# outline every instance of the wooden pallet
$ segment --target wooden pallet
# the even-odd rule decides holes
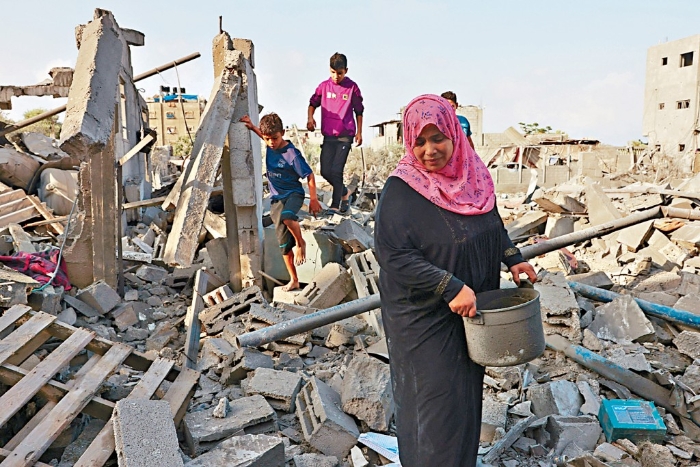
[[[0,451],[0,467],[35,466],[49,467],[38,460],[55,439],[61,434],[80,413],[110,421],[115,404],[96,396],[103,382],[123,364],[144,373],[142,378],[126,398],[151,399],[165,380],[171,383],[160,399],[169,401],[176,426],[181,423],[199,378],[199,372],[190,369],[175,367],[172,361],[160,358],[153,360],[128,346],[97,337],[94,332],[73,327],[57,321],[55,316],[42,312],[35,312],[25,305],[15,305],[0,316],[0,336],[7,336],[0,340],[0,382],[11,387],[0,398],[0,428],[4,425],[35,396],[46,403]],[[104,465],[115,450],[113,426],[108,422],[76,464],[76,467],[99,467]],[[29,372],[18,366],[51,338],[58,339],[61,343]],[[82,365],[70,382],[64,384],[53,377],[68,364],[72,366]]]

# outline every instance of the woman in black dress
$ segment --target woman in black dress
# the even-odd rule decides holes
[[[469,359],[462,317],[476,315],[476,293],[499,288],[501,261],[509,267],[515,282],[523,272],[534,282],[536,278],[535,271],[522,257],[508,237],[501,218],[495,206],[494,186],[487,168],[468,143],[453,109],[447,101],[437,95],[423,95],[411,101],[405,110],[403,120],[405,155],[383,189],[377,213],[375,232],[375,248],[381,269],[380,282],[383,320],[387,337],[396,410],[396,422],[401,462],[404,467],[470,467],[476,464],[481,421],[481,406],[484,369]]]

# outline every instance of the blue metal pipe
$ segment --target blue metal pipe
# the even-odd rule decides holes
[[[676,309],[637,298],[633,298],[646,314],[672,322],[685,325],[693,328],[700,329],[700,316],[687,311]],[[609,302],[622,295],[610,291],[590,286],[585,284],[569,281],[568,284],[573,291],[587,298],[603,302]]]

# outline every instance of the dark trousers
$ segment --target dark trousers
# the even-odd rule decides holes
[[[325,137],[321,149],[320,160],[322,177],[332,185],[333,189],[332,202],[330,207],[336,209],[340,208],[341,198],[348,192],[343,183],[343,174],[345,165],[351,148],[352,138],[348,137],[335,138]]]

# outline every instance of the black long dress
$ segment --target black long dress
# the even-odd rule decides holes
[[[400,178],[390,177],[383,190],[378,208],[375,229],[375,248],[381,269],[380,282],[383,320],[387,337],[396,410],[396,422],[401,463],[405,467],[467,467],[475,465],[479,441],[484,368],[469,359],[462,317],[450,311],[448,304],[466,284],[477,293],[499,288],[499,274],[501,261],[511,266],[524,260],[508,237],[497,209],[483,215],[464,216],[439,208],[416,192]]]

